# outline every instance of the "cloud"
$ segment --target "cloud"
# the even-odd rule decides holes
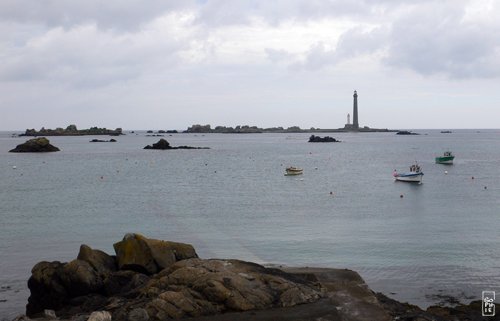
[[[271,25],[275,25],[292,20],[303,22],[326,19],[362,18],[368,20],[374,19],[372,15],[385,10],[386,6],[389,8],[410,2],[407,0],[387,0],[374,2],[369,0],[332,0],[328,1],[318,0],[276,0],[272,1],[264,0],[242,1],[208,0],[199,7],[197,23],[203,24],[209,27],[219,27],[231,25],[244,25],[250,23],[252,18],[258,18],[263,20]]]
[[[150,1],[147,6],[138,1],[58,1],[28,3],[24,0],[7,0],[0,3],[0,26],[4,32],[0,36],[0,48],[3,53],[3,63],[0,67],[0,79],[6,81],[45,81],[83,87],[101,86],[148,77],[177,68],[211,65],[261,65],[266,63],[291,66],[290,70],[308,70],[313,72],[326,68],[334,68],[346,62],[360,62],[351,67],[361,69],[376,65],[394,69],[407,69],[422,75],[444,75],[450,78],[487,78],[500,76],[500,38],[494,37],[500,32],[500,24],[495,17],[500,14],[499,5],[494,2],[464,1],[422,1],[417,4],[411,1],[380,0],[376,2],[365,0],[306,1],[294,0],[229,2],[220,0],[196,1]]]
[[[267,56],[268,60],[274,63],[288,63],[296,59],[294,55],[287,51],[282,49],[279,49],[265,48],[265,52]]]
[[[314,70],[337,65],[349,61],[367,57],[371,57],[370,62],[376,64],[379,58],[375,56],[385,50],[388,39],[388,33],[386,29],[382,27],[355,27],[345,30],[336,40],[329,44],[320,41],[310,46],[308,50],[304,53],[304,58],[299,61],[294,63],[294,68]]]
[[[500,40],[497,36],[500,32],[500,24],[499,20],[488,19],[488,15],[496,15],[500,14],[499,6],[490,9],[481,17],[470,17],[466,19],[467,8],[463,6],[456,6],[455,3],[445,2],[423,6],[412,6],[408,12],[398,17],[392,24],[387,57],[382,61],[388,66],[400,68],[407,68],[424,75],[442,74],[451,78],[477,78],[500,77]]]
[[[385,49],[389,40],[389,34],[386,26],[376,26],[374,27],[355,27],[350,29],[343,33],[339,39],[335,53],[338,60],[339,59],[347,59],[361,55],[369,55]]]
[[[125,81],[136,78],[145,73],[155,73],[175,67],[181,60],[180,56],[183,50],[189,49],[189,41],[193,36],[194,30],[189,28],[191,18],[187,15],[177,14],[170,14],[158,18],[146,24],[137,31],[118,33],[112,30],[100,30],[96,24],[87,24],[75,26],[69,29],[59,27],[48,29],[45,33],[37,34],[33,37],[16,44],[4,45],[9,53],[0,67],[0,79],[7,81],[32,81],[45,80],[53,82],[59,82],[66,85],[85,86],[103,86],[118,81]]]
[[[158,17],[176,11],[188,10],[197,4],[195,0],[150,0],[146,2],[138,0],[108,0],[104,1],[98,0],[73,1],[57,0],[36,1],[26,0],[4,0],[0,2],[0,20],[26,24],[36,24],[45,25],[51,28],[56,27],[71,28],[77,25],[86,24],[94,24],[99,28],[107,29],[126,30],[137,29],[143,24],[148,23]]]

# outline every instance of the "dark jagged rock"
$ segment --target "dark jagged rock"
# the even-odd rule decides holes
[[[182,146],[174,147],[170,146],[169,142],[162,138],[156,143],[151,145],[147,145],[144,149],[155,149],[160,150],[179,149],[210,149],[207,147],[200,147]]]
[[[50,144],[49,140],[48,139],[44,137],[39,137],[41,138],[37,138],[31,139],[22,144],[17,145],[15,149],[13,149],[8,152],[53,152],[60,151],[60,149]]]
[[[59,276],[70,297],[76,297],[93,293],[97,293],[101,292],[103,285],[103,279],[96,269],[95,269],[86,261],[76,259],[64,265],[62,271]]]
[[[453,307],[433,306],[429,307],[426,311],[430,314],[438,316],[447,321],[450,320],[468,320],[472,321],[493,320],[500,321],[500,316],[497,311],[497,315],[493,317],[483,317],[481,312],[482,310],[482,301],[478,300],[479,301],[474,301],[466,305],[464,304],[457,304]]]
[[[104,276],[108,275],[108,274],[117,270],[116,258],[107,254],[102,251],[93,249],[86,245],[82,244],[80,247],[80,250],[76,259],[84,261],[88,263],[100,274]]]
[[[450,301],[454,302],[452,307],[446,306],[436,305],[428,307],[425,311],[414,305],[399,302],[390,298],[380,293],[376,293],[376,298],[384,309],[395,319],[409,321],[421,321],[425,320],[432,321],[447,321],[466,320],[471,321],[492,320],[500,320],[500,316],[490,317],[486,318],[482,317],[482,301],[474,301],[468,304],[460,304],[456,298],[450,298]]]
[[[150,280],[150,276],[144,274],[129,270],[124,270],[110,273],[104,280],[104,293],[109,297],[119,295],[125,297],[132,297],[137,296],[137,290],[143,287]]]
[[[313,135],[311,135],[308,142],[314,142],[312,143],[321,142],[340,142],[340,141],[334,138],[329,136],[321,137]]]
[[[152,279],[147,287],[143,289],[143,295],[154,298],[144,306],[152,320],[160,320],[166,317],[173,318],[207,315],[230,311],[244,311],[277,307],[287,307],[316,301],[322,297],[321,291],[311,283],[295,277],[279,270],[265,268],[257,264],[235,260],[212,260],[191,259],[178,262],[168,269],[164,270]],[[121,310],[127,310],[126,306]]]
[[[419,133],[415,133],[410,131],[399,131],[395,134],[398,135],[420,135]]]
[[[160,139],[158,142],[151,145],[147,145],[144,149],[156,149],[161,150],[172,149],[172,148],[167,140],[163,139]]]
[[[118,142],[114,139],[106,140],[94,139],[93,139],[89,142]]]
[[[30,316],[41,312],[45,309],[57,310],[63,307],[68,298],[68,294],[60,277],[64,264],[58,261],[50,262],[43,261],[36,264],[32,269],[32,274],[28,281],[28,286],[31,292],[26,309],[26,313]]]
[[[187,244],[149,239],[139,234],[132,233],[125,235],[122,241],[118,242],[113,245],[117,256],[117,263],[120,270],[131,270],[147,274],[154,274],[161,270],[170,266],[179,260],[198,257],[194,249],[191,245]]]

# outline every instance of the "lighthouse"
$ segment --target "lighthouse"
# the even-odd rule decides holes
[[[354,91],[353,100],[353,122],[352,127],[354,130],[358,130],[359,129],[358,116],[358,108],[357,99],[358,95],[356,90]]]

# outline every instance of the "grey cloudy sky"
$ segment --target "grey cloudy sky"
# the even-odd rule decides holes
[[[231,126],[248,124],[262,127],[298,125],[302,127],[341,128],[352,107],[353,89],[359,92],[360,124],[383,128],[500,128],[500,0],[332,0],[328,1],[312,0],[198,0],[101,0],[1,0],[0,5],[0,130],[64,127],[73,123],[82,128],[92,126],[133,129],[184,129],[194,123]]]

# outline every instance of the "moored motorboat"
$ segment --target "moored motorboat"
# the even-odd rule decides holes
[[[291,166],[286,168],[285,175],[286,176],[298,175],[303,174],[303,169],[296,167]]]
[[[410,166],[410,171],[408,172],[403,173],[399,173],[395,170],[394,169],[393,176],[397,181],[422,183],[421,182],[424,174],[421,170],[420,166],[417,164],[415,164]]]
[[[440,156],[435,158],[435,162],[438,164],[453,164],[453,161],[455,157],[451,152],[452,151],[448,151],[444,152],[443,156]]]

